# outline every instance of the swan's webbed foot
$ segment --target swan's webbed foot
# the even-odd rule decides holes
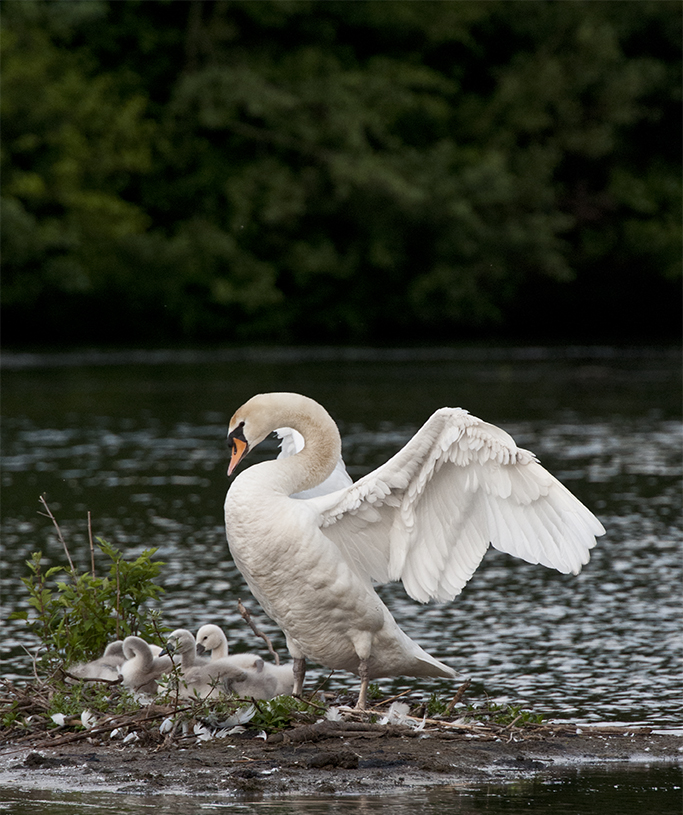
[[[305,658],[294,658],[293,663],[294,684],[292,694],[294,696],[301,696],[303,691],[303,686],[306,668],[305,663]]]
[[[359,695],[356,707],[357,710],[365,710],[366,706],[369,681],[369,672],[368,665],[366,660],[361,659],[359,663],[359,676],[361,680]]]

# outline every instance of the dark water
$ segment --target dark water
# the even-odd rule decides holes
[[[413,815],[418,812],[428,815],[477,815],[481,813],[515,815],[595,815],[680,815],[682,800],[682,782],[680,768],[643,766],[639,768],[574,770],[549,778],[472,786],[467,785],[444,787],[379,796],[354,795],[330,799],[308,797],[246,802],[229,799],[192,798],[170,795],[134,795],[123,793],[74,793],[52,790],[0,790],[0,811],[8,811],[15,815],[75,815],[117,813],[124,815],[175,815],[179,812],[205,813],[211,815],[228,812],[235,815],[354,815],[368,813],[375,815]]]
[[[355,479],[385,460],[441,405],[460,406],[506,429],[598,514],[607,529],[586,569],[577,577],[563,575],[490,551],[461,596],[449,605],[422,606],[408,599],[399,585],[380,589],[402,627],[429,651],[473,678],[473,694],[522,704],[551,718],[590,723],[645,722],[664,727],[680,725],[681,469],[680,363],[677,351],[600,348],[381,352],[321,350],[304,354],[295,351],[57,356],[5,356],[2,395],[2,616],[26,602],[20,579],[31,551],[42,550],[49,565],[63,563],[63,554],[49,521],[37,513],[43,492],[61,525],[75,560],[86,569],[89,562],[86,517],[91,510],[94,532],[132,555],[154,545],[164,562],[162,612],[166,624],[194,629],[209,621],[224,626],[235,650],[259,647],[235,610],[238,596],[248,603],[284,658],[284,639],[259,610],[230,560],[222,527],[222,505],[227,484],[226,428],[232,412],[253,393],[271,390],[303,391],[324,404],[341,426],[347,468]],[[33,646],[21,622],[6,622],[0,650],[9,677],[28,675],[30,664],[20,645]],[[448,693],[450,685],[436,680],[399,679],[380,683],[384,691],[409,688]],[[338,673],[330,684],[356,686],[355,678]],[[264,444],[251,456],[254,461],[276,450]],[[312,668],[309,682],[326,673]]]

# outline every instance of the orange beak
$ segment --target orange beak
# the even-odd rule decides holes
[[[236,467],[246,454],[248,450],[248,446],[247,442],[239,438],[233,436],[231,440],[232,450],[230,462],[228,470],[228,476],[230,476]]]

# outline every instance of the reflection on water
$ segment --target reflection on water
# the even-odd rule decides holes
[[[317,797],[278,799],[248,802],[170,795],[132,795],[124,793],[76,793],[36,790],[0,790],[0,811],[10,811],[14,815],[105,815],[110,812],[125,815],[175,815],[179,812],[205,813],[209,815],[229,812],[235,815],[356,815],[366,813],[374,815],[413,815],[418,812],[430,815],[476,815],[480,813],[505,813],[509,815],[590,815],[679,815],[682,801],[680,767],[647,766],[634,769],[595,768],[530,780],[490,784],[442,787],[382,796],[356,795],[327,799]]]
[[[461,596],[452,604],[422,606],[408,599],[399,585],[379,589],[405,631],[436,656],[473,678],[473,694],[524,704],[553,717],[589,722],[645,721],[667,726],[679,723],[680,617],[680,467],[679,364],[677,354],[603,349],[560,354],[514,349],[507,351],[338,355],[233,355],[222,360],[209,354],[175,364],[152,356],[152,364],[94,364],[112,359],[57,358],[58,365],[23,365],[20,357],[3,376],[2,472],[3,616],[26,600],[20,580],[30,553],[41,549],[52,566],[64,558],[49,522],[38,514],[38,496],[45,492],[80,566],[88,567],[86,515],[91,510],[95,533],[132,553],[156,545],[164,562],[162,613],[167,624],[195,629],[207,621],[225,626],[235,650],[257,647],[236,611],[237,597],[252,598],[230,560],[221,523],[227,464],[226,430],[231,412],[256,391],[296,389],[323,402],[340,424],[348,468],[354,479],[389,458],[439,405],[460,406],[507,429],[598,514],[607,529],[586,569],[577,577],[563,575],[490,551]],[[12,622],[0,646],[0,656],[10,659],[9,675],[28,675],[31,666],[20,645],[32,645],[21,623]],[[414,688],[447,693],[447,682],[399,679],[380,683],[386,691]],[[284,637],[250,604],[283,655]],[[331,686],[355,685],[354,678],[338,673]],[[274,454],[275,444],[256,449],[251,460]],[[326,672],[312,669],[311,684]]]

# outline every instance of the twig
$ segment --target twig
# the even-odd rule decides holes
[[[58,538],[62,544],[70,566],[72,577],[75,577],[75,568],[60,528],[45,499],[44,495],[40,495],[40,501],[46,509],[47,516],[52,520],[57,532]],[[38,514],[44,514],[43,512]]]
[[[384,699],[380,702],[377,703],[377,705],[373,706],[375,710],[380,705],[384,705],[394,701],[403,697],[411,693],[413,689],[409,689],[394,696]]]
[[[41,682],[37,670],[37,656],[43,646],[39,646],[34,655],[22,644],[21,646],[23,649],[32,660],[32,664],[34,677],[36,681]]]
[[[96,725],[90,729],[81,732],[69,734],[55,739],[49,739],[42,743],[36,745],[37,748],[57,746],[91,737],[102,735],[120,727],[132,727],[141,726],[168,715],[164,712],[155,714],[139,719],[130,718],[128,721],[110,721],[106,724]]]
[[[88,522],[88,529],[89,541],[91,557],[91,567],[92,577],[95,578],[95,557],[93,539],[92,531],[91,512],[89,509],[87,514]]]
[[[119,560],[118,559],[115,561],[116,571],[116,638],[120,640],[120,593],[121,595],[120,585]]]
[[[310,695],[307,701],[310,702],[315,697],[317,693],[323,689],[326,684],[331,678],[335,671],[333,669],[326,677],[319,682],[317,686],[314,690]]]
[[[458,689],[452,700],[448,704],[446,709],[449,714],[453,711],[454,707],[461,701],[466,691],[469,687],[471,683],[471,678],[468,678]]]
[[[252,630],[256,636],[262,638],[265,642],[269,651],[274,658],[276,666],[280,664],[280,660],[278,655],[274,650],[270,639],[256,627],[251,618],[249,611],[245,608],[240,599],[238,599],[238,609],[242,617]]]
[[[521,717],[522,719],[523,713],[520,713],[518,716],[513,719],[513,721],[508,724],[504,729],[505,730],[513,729],[512,728]]]
[[[104,678],[86,677],[81,677],[73,674],[61,667],[60,669],[63,675],[71,679],[82,682],[98,682],[110,685],[117,685],[122,683],[124,677],[120,676],[116,679],[112,680]]]

